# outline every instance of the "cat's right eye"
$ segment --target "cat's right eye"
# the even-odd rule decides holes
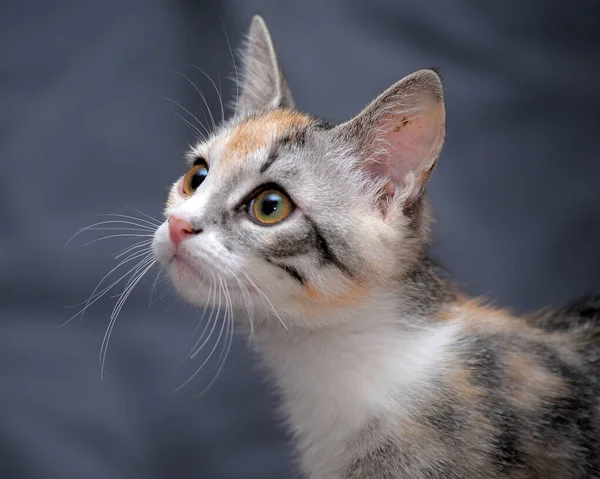
[[[203,182],[206,178],[208,174],[208,167],[206,163],[202,160],[196,160],[195,164],[188,171],[185,175],[182,182],[182,188],[183,192],[186,196],[190,196]]]

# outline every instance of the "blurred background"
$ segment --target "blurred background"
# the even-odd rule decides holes
[[[294,477],[293,458],[286,434],[275,418],[275,397],[242,339],[237,338],[221,374],[206,394],[200,394],[214,376],[214,363],[177,392],[203,362],[201,357],[186,361],[200,312],[185,306],[160,283],[154,298],[167,295],[149,307],[154,271],[134,289],[117,322],[107,351],[104,380],[100,379],[99,351],[116,297],[99,300],[83,316],[60,328],[78,309],[66,307],[87,299],[100,279],[117,263],[113,254],[133,243],[124,236],[82,246],[113,231],[84,232],[65,247],[72,234],[112,213],[144,217],[129,206],[159,219],[168,187],[184,170],[182,155],[195,135],[178,114],[190,122],[209,114],[194,85],[203,92],[213,115],[220,115],[218,95],[208,79],[196,67],[204,69],[229,101],[234,98],[231,46],[237,48],[253,14],[261,13],[269,25],[282,65],[300,108],[334,121],[346,120],[392,83],[419,68],[437,66],[445,81],[447,108],[447,143],[429,189],[437,217],[432,250],[470,294],[485,294],[497,304],[523,311],[561,303],[588,292],[600,292],[600,124],[600,3],[591,1],[361,0],[293,1],[217,0],[4,1],[0,3],[0,414],[0,478],[128,478],[276,479]]]

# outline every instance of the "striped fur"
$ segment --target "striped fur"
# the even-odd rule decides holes
[[[167,221],[157,230],[153,246],[182,296],[194,304],[216,306],[216,289],[226,284],[241,328],[247,329],[246,319],[253,319],[254,344],[281,392],[283,412],[297,443],[300,470],[310,479],[417,478],[600,478],[600,299],[582,300],[563,309],[521,317],[468,298],[452,284],[442,267],[426,255],[430,218],[425,189],[440,152],[444,134],[444,107],[441,83],[436,73],[426,70],[410,75],[383,93],[352,120],[333,126],[296,110],[263,20],[256,18],[251,27],[244,64],[245,76],[236,115],[188,152],[190,162],[201,159],[208,164],[209,175],[193,194],[185,196],[179,179],[172,187],[164,215],[185,219],[200,234],[190,235],[177,248],[170,242]],[[282,189],[295,205],[287,219],[270,226],[259,225],[249,217],[248,204],[264,188]],[[249,300],[253,314],[246,315]]]

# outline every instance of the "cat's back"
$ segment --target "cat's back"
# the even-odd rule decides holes
[[[575,352],[581,356],[583,360],[590,368],[590,376],[600,383],[600,294],[579,299],[559,310],[547,311],[533,315],[529,319],[530,324],[552,335],[561,336],[569,343]]]
[[[457,340],[453,362],[442,382],[448,390],[442,402],[454,412],[454,447],[469,459],[469,451],[479,451],[477,460],[491,468],[488,477],[558,478],[600,478],[600,296],[578,300],[562,309],[536,314],[523,318],[467,301],[461,307],[464,326]],[[434,407],[434,418],[441,409]],[[436,429],[442,423],[438,416]]]
[[[385,478],[408,477],[447,478],[600,478],[600,297],[592,297],[574,303],[562,309],[519,318],[501,310],[488,308],[474,301],[457,302],[442,315],[441,321],[457,321],[462,325],[453,344],[451,357],[433,381],[430,396],[396,426],[398,433],[377,434],[369,453],[352,463],[344,478]]]

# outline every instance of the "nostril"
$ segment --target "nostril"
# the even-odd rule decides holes
[[[188,228],[187,227],[182,229],[182,233],[186,235],[193,235],[198,234],[202,232],[202,229],[198,229]]]
[[[181,229],[182,233],[187,234],[192,234],[194,233],[194,229],[191,228],[191,224],[190,226],[186,225],[185,225],[181,227]]]
[[[175,216],[170,216],[168,220],[170,238],[175,245],[177,245],[187,237],[193,235],[201,233],[203,229],[194,229],[190,222],[182,218]]]

